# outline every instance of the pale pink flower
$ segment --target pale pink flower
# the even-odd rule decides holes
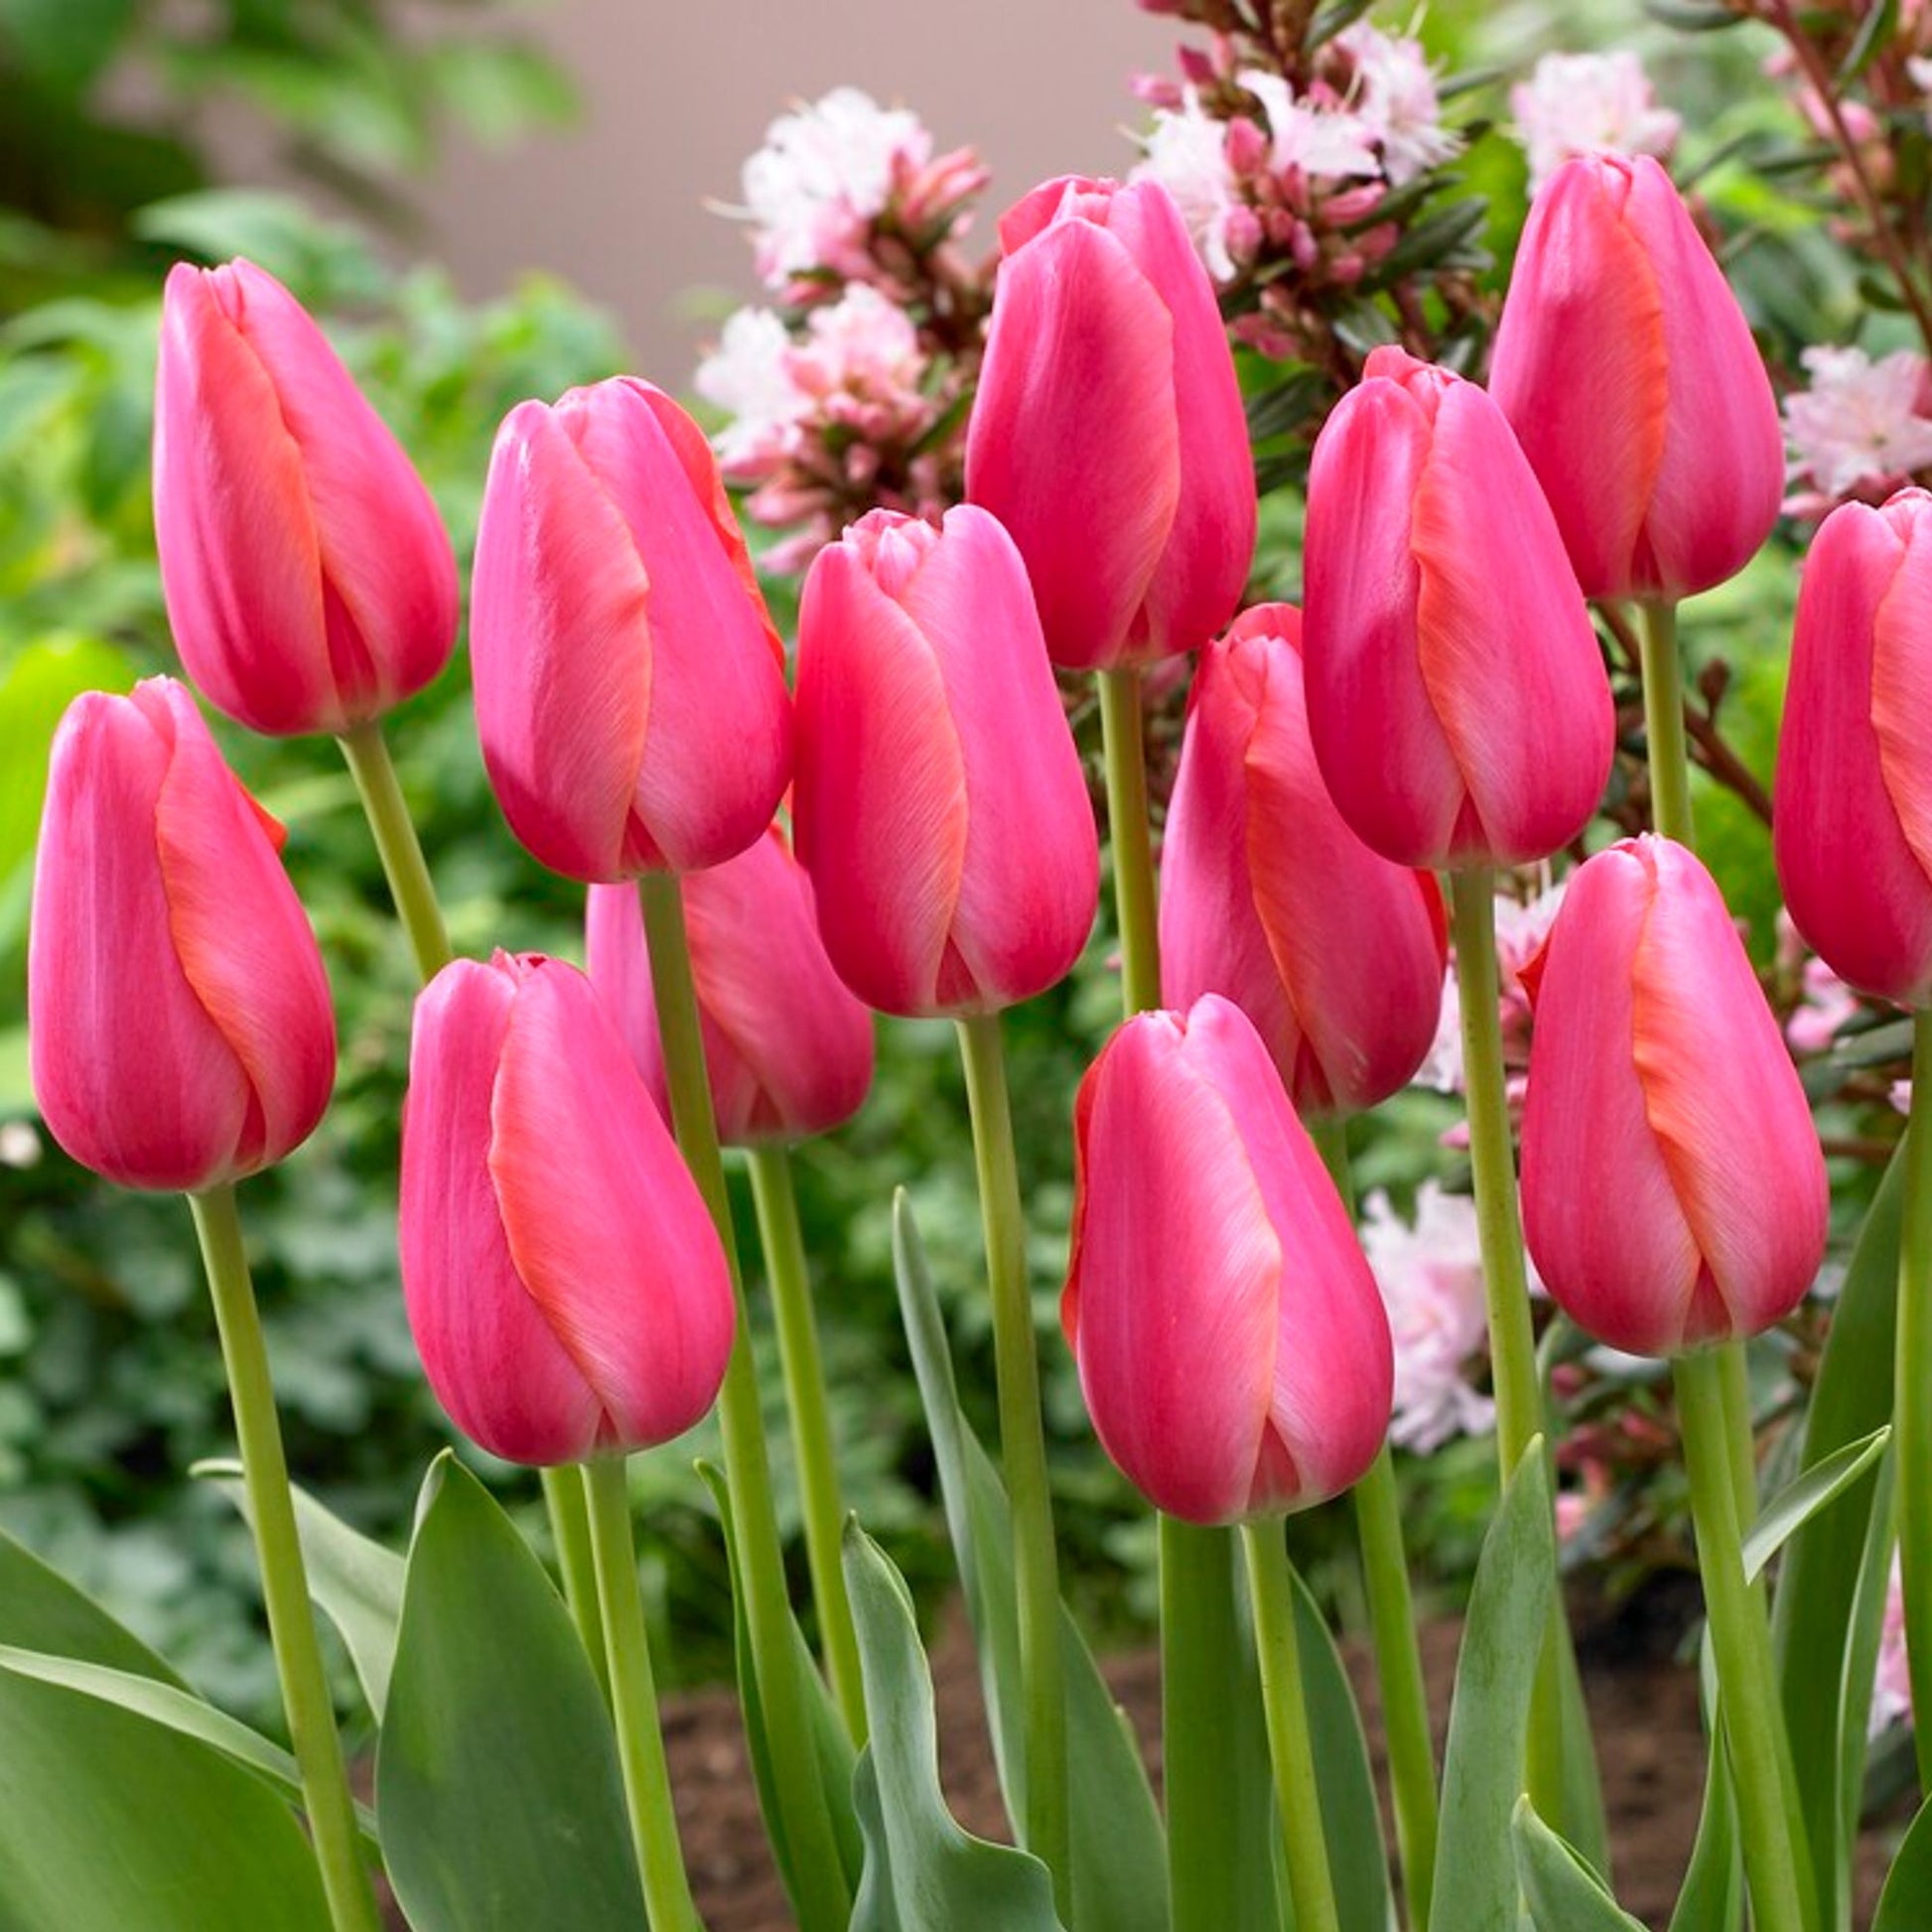
[[[1227,125],[1204,112],[1196,88],[1183,87],[1178,109],[1156,108],[1153,129],[1144,141],[1145,157],[1131,172],[1131,180],[1157,180],[1174,200],[1205,268],[1214,280],[1223,283],[1233,280],[1238,270],[1228,246],[1229,224],[1238,205],[1227,156]]]
[[[1893,1080],[1888,1091],[1888,1102],[1899,1115],[1910,1117],[1914,1082],[1908,1077]]]
[[[1898,1559],[1894,1556],[1887,1590],[1866,1732],[1874,1738],[1894,1724],[1912,1718],[1912,1704],[1905,1635],[1902,1578]]]
[[[1783,409],[1792,483],[1809,483],[1785,507],[1809,514],[1853,493],[1880,497],[1932,464],[1932,367],[1921,354],[1902,348],[1875,361],[1858,347],[1813,346],[1801,356],[1811,378],[1809,386],[1786,397]]]
[[[1509,99],[1517,138],[1527,153],[1532,193],[1567,159],[1600,151],[1670,157],[1682,128],[1679,115],[1658,105],[1649,78],[1636,53],[1619,51],[1599,54],[1548,54],[1539,61],[1529,79],[1512,87]]]
[[[1861,1011],[1858,996],[1821,959],[1814,957],[1805,961],[1801,975],[1802,998],[1785,1024],[1786,1040],[1795,1053],[1813,1053],[1827,1050],[1843,1026]]]
[[[1529,902],[1499,892],[1494,911],[1498,962],[1499,1020],[1507,1070],[1527,1067],[1532,1006],[1521,974],[1542,948],[1561,906],[1566,881],[1548,885]],[[1459,989],[1452,955],[1445,983],[1442,1014],[1435,1042],[1412,1083],[1446,1093],[1460,1093],[1464,1087]],[[1520,1107],[1523,1083],[1518,1073],[1508,1081],[1513,1111]]]
[[[1443,126],[1435,74],[1420,43],[1412,38],[1387,36],[1364,19],[1337,36],[1335,45],[1356,64],[1351,99],[1356,116],[1380,145],[1382,173],[1392,187],[1400,187],[1460,152],[1462,136]]]
[[[1375,131],[1364,118],[1341,107],[1296,99],[1287,78],[1264,69],[1250,69],[1236,74],[1237,82],[1262,103],[1271,139],[1270,162],[1275,171],[1297,170],[1304,175],[1344,178],[1374,176],[1380,172]]]
[[[790,373],[792,339],[781,318],[771,310],[748,307],[736,311],[724,324],[718,345],[699,363],[693,382],[699,396],[730,413],[731,420],[714,440],[720,460],[729,475],[756,471],[781,458],[793,446],[797,424],[811,404]]]

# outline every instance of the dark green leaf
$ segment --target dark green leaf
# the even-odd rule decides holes
[[[1516,1805],[1512,1826],[1517,1876],[1537,1932],[1644,1932],[1640,1923],[1621,1910],[1588,1866],[1539,1818],[1525,1795]]]
[[[1855,81],[1885,49],[1896,33],[1898,22],[1898,0],[1876,0],[1876,4],[1869,4],[1857,33],[1839,68],[1838,82],[1842,88]]]
[[[1373,286],[1385,287],[1424,270],[1444,264],[1464,249],[1484,230],[1488,215],[1488,202],[1478,197],[1453,204],[1408,229],[1386,256],[1376,263],[1370,281]],[[1460,265],[1479,265],[1479,258],[1472,254]]]
[[[1663,24],[1681,31],[1695,33],[1718,31],[1734,25],[1745,16],[1717,0],[1642,0],[1644,11]]]
[[[1883,1451],[1892,1434],[1887,1424],[1857,1441],[1843,1446],[1809,1467],[1767,1504],[1742,1544],[1746,1578],[1754,1581],[1785,1543],[1809,1520],[1862,1478]]]
[[[1881,1893],[1870,1932],[1921,1932],[1932,1923],[1932,1802],[1920,1810],[1898,1851]]]

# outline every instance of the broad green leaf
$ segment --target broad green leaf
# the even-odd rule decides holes
[[[78,1690],[0,1671],[0,1932],[327,1932],[329,1920],[312,1853],[292,1810],[266,1783],[200,1740]],[[165,1663],[87,1598],[12,1540],[0,1533],[0,1643],[128,1674],[185,1698],[193,1696]]]
[[[1883,1452],[1892,1432],[1887,1424],[1856,1442],[1845,1445],[1808,1468],[1768,1503],[1742,1544],[1745,1577],[1753,1582],[1800,1527],[1857,1482]]]
[[[377,1765],[376,1809],[392,1883],[415,1932],[637,1932],[644,1910],[610,1716],[567,1610],[543,1569],[477,1478],[445,1451],[430,1467],[419,1506]]]
[[[1924,1932],[1932,1923],[1932,1802],[1920,1810],[1906,1834],[1886,1878],[1869,1932]]]
[[[1535,1659],[1545,1633],[1555,1585],[1555,1551],[1545,1450],[1539,1437],[1526,1449],[1503,1494],[1479,1556],[1457,1666],[1445,1758],[1441,1831],[1430,1921],[1432,1932],[1516,1932],[1518,1902],[1510,1821],[1522,1787]]]
[[[946,1810],[939,1780],[931,1680],[919,1642],[908,1593],[891,1562],[853,1521],[846,1530],[844,1564],[858,1633],[871,1734],[855,1775],[855,1798],[867,1847],[850,1932],[958,1932],[967,1927],[999,1928],[999,1932],[1059,1932],[1047,1868],[1029,1854],[970,1837]]]
[[[909,1205],[902,1191],[895,1200],[894,1242],[901,1310],[934,1452],[948,1525],[977,1642],[989,1725],[1009,1817],[1025,1818],[1024,1709],[1010,1506],[999,1473],[959,1408],[943,1323]],[[1067,1739],[1074,1917],[1082,1932],[1167,1932],[1170,1922],[1165,1835],[1136,1740],[1072,1618],[1061,1609],[1062,1658],[1067,1701]],[[1251,1864],[1258,1872],[1267,1911],[1273,1912],[1272,1804],[1257,1673],[1246,1725],[1228,1746],[1260,1780],[1243,1786],[1244,1810],[1256,1816]]]
[[[1878,1473],[1867,1468],[1834,1505],[1803,1523],[1784,1548],[1773,1603],[1773,1628],[1783,1705],[1814,1866],[1818,1921],[1829,1926],[1844,1923],[1851,1879],[1843,1820],[1848,1759],[1862,1754],[1865,1709],[1848,1710],[1834,1662],[1848,1654],[1854,1618],[1877,1613],[1860,1587],[1878,1488]],[[1807,1413],[1801,1468],[1809,1469],[1890,1422],[1901,1167],[1897,1153],[1871,1203],[1835,1306],[1832,1325]]]
[[[387,1697],[402,1606],[406,1566],[403,1559],[348,1526],[299,1486],[292,1486],[295,1514],[312,1599],[330,1618],[343,1638],[371,1711],[380,1723]],[[196,1464],[190,1473],[208,1480],[247,1517],[248,1513],[241,1464],[231,1460],[207,1460]]]
[[[1644,1932],[1640,1923],[1622,1910],[1586,1863],[1540,1819],[1526,1795],[1517,1801],[1512,1823],[1517,1877],[1537,1932]]]

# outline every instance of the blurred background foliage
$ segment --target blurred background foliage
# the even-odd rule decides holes
[[[491,7],[357,0],[213,0],[193,13],[137,0],[0,0],[0,1521],[107,1602],[218,1699],[273,1723],[268,1653],[255,1636],[251,1558],[231,1510],[184,1472],[230,1446],[219,1360],[183,1206],[97,1184],[32,1132],[23,1018],[26,910],[48,737],[69,696],[173,666],[153,555],[147,461],[159,281],[171,258],[250,254],[313,308],[424,472],[467,560],[491,433],[510,404],[623,368],[625,351],[610,320],[540,275],[481,305],[408,256],[408,206],[394,186],[453,124],[502,139],[569,112],[570,87]],[[331,744],[259,742],[214,719],[223,749],[291,833],[287,858],[332,967],[343,1041],[338,1103],[315,1141],[244,1192],[294,1467],[334,1508],[375,1535],[401,1542],[418,1471],[449,1435],[419,1376],[399,1298],[393,1219],[397,1116],[413,978],[349,783]],[[967,1389],[993,1435],[991,1351],[964,1103],[947,1029],[886,1022],[875,1098],[856,1124],[797,1157],[848,1500],[931,1603],[949,1573],[890,1274],[889,1197],[909,1187],[950,1313]],[[1437,0],[1422,30],[1444,65],[1492,88],[1550,43],[1639,45],[1688,130],[1684,162],[1735,240],[1728,265],[1776,359],[1847,332],[1862,298],[1855,273],[1774,166],[1794,123],[1755,69],[1765,50],[1754,30],[1683,36],[1607,0],[1568,8]],[[460,950],[544,949],[581,958],[580,895],[527,860],[500,822],[476,754],[462,654],[441,682],[394,718],[392,741]],[[1078,1074],[1117,1015],[1104,933],[1068,986],[1011,1018],[1040,1328],[1054,1330],[1070,1194],[1069,1099]],[[1071,1594],[1104,1643],[1143,1631],[1153,1612],[1153,1528],[1092,1445],[1066,1350],[1047,1345],[1047,1398]],[[637,1462],[645,1557],[672,1681],[724,1675],[727,1578],[692,1459],[717,1449],[702,1433]],[[1729,661],[1731,736],[1767,775],[1793,596],[1795,547],[1785,545],[1686,618],[1693,656]],[[1466,1576],[1492,1493],[1487,1444],[1465,1441],[1404,1467],[1413,1551],[1445,1600]],[[1416,1089],[1358,1131],[1359,1183],[1406,1201],[1421,1178],[1463,1160],[1438,1145],[1458,1103]],[[1716,868],[1767,961],[1776,895],[1763,826],[1707,784],[1698,805]],[[1485,198],[1486,283],[1498,288],[1525,207],[1521,152],[1487,132],[1459,163],[1460,191]],[[221,188],[206,122],[213,101],[244,106],[261,152],[325,200]],[[1299,495],[1270,496],[1256,581],[1272,595],[1296,593]],[[1323,1511],[1298,1525],[1315,1582],[1351,1611],[1341,1523]],[[486,1466],[487,1474],[543,1534],[531,1478]],[[1068,155],[1068,167],[1119,167],[1119,155]],[[768,1378],[774,1444],[783,1438],[774,1373]]]

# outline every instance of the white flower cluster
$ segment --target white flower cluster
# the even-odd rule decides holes
[[[1603,150],[1668,157],[1682,128],[1679,115],[1657,104],[1651,82],[1636,53],[1620,51],[1600,54],[1552,54],[1541,58],[1528,80],[1513,87],[1509,98],[1518,140],[1527,153],[1533,193],[1565,160]]]
[[[1786,398],[1783,411],[1793,483],[1806,485],[1827,504],[1864,489],[1883,489],[1932,465],[1932,371],[1923,355],[1904,348],[1875,360],[1858,347],[1813,346],[1802,353],[1810,385]]]

